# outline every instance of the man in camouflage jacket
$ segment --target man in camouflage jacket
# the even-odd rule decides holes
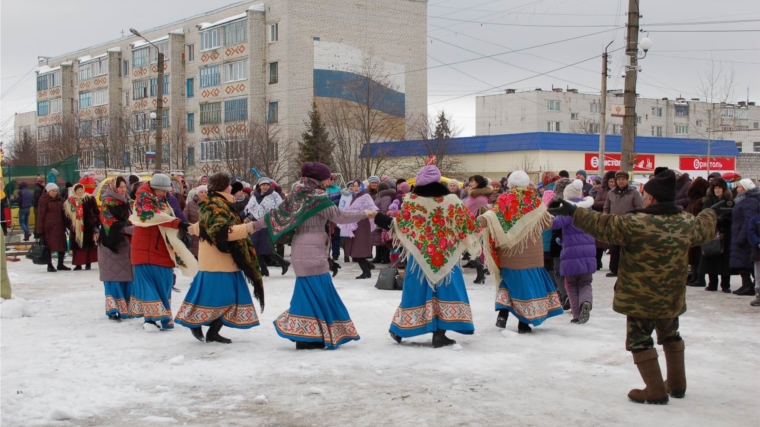
[[[613,310],[627,316],[626,349],[630,351],[646,385],[645,390],[632,390],[628,396],[634,402],[666,404],[669,396],[680,398],[684,396],[686,387],[684,363],[684,343],[678,331],[678,317],[686,311],[685,295],[689,248],[708,242],[715,235],[716,213],[710,209],[703,211],[696,217],[684,212],[675,202],[676,192],[676,179],[674,171],[666,170],[648,182],[644,187],[643,208],[634,210],[625,215],[609,215],[565,205],[549,211],[556,215],[572,215],[574,225],[598,240],[622,246],[622,256],[614,295]],[[651,333],[657,331],[658,341],[663,347],[666,357],[668,380],[663,382]]]

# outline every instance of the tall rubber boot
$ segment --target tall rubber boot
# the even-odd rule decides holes
[[[665,382],[665,386],[669,395],[674,398],[684,398],[686,390],[686,382],[684,356],[684,352],[685,346],[684,341],[664,343],[663,348],[665,355],[667,370],[667,378]]]
[[[646,386],[643,390],[638,389],[634,389],[629,392],[628,396],[630,400],[637,403],[658,404],[667,404],[669,399],[658,361],[658,357],[656,349],[649,349],[641,352],[633,353],[634,364],[635,363]]]

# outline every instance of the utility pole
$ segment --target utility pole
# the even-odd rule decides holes
[[[638,47],[639,20],[640,16],[639,11],[639,2],[642,0],[629,0],[628,15],[626,49],[625,53],[628,57],[628,66],[626,69],[626,74],[624,90],[624,117],[622,133],[621,158],[621,170],[631,172],[633,168],[635,148],[636,118],[635,108],[636,104],[637,63]]]
[[[605,164],[606,123],[607,99],[608,58],[607,48],[614,42],[610,42],[606,47],[603,55],[601,91],[601,106],[599,148],[599,169],[598,174],[601,180],[605,172],[604,168]]]
[[[164,74],[164,55],[156,46],[157,54],[157,93],[156,108],[156,134],[155,138],[156,144],[155,157],[155,165],[154,172],[161,173],[162,169],[163,147],[162,148],[163,119],[162,115],[163,109],[163,96]]]

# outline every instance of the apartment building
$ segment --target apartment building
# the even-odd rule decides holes
[[[351,102],[341,84],[361,76],[363,67],[372,62],[386,79],[368,82],[387,86],[392,94],[379,108],[407,127],[405,118],[427,113],[426,0],[389,0],[382,2],[338,0],[262,0],[239,2],[202,14],[147,30],[134,26],[150,43],[132,35],[43,60],[37,78],[36,131],[41,153],[52,150],[67,127],[74,127],[80,143],[81,168],[151,169],[148,153],[155,151],[156,132],[162,132],[164,169],[183,169],[192,176],[224,168],[219,164],[231,141],[249,131],[254,124],[277,129],[277,141],[272,141],[275,153],[284,149],[278,142],[300,138],[313,103],[327,98]],[[163,84],[163,129],[157,130],[150,113],[156,113],[158,84]],[[164,53],[163,82],[158,82],[158,51]],[[122,146],[113,144],[120,134]]]
[[[476,135],[492,135],[531,132],[600,133],[601,95],[580,93],[574,89],[553,88],[549,90],[536,89],[532,91],[519,92],[509,88],[502,94],[477,97],[476,102]],[[760,107],[753,102],[741,102],[737,104],[712,104],[696,99],[658,99],[638,98],[636,108],[637,119],[636,134],[640,136],[691,139],[734,140],[740,152],[760,152]],[[622,133],[624,106],[622,91],[607,91],[607,134],[618,135]]]

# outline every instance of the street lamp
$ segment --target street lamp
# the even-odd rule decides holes
[[[151,112],[150,117],[156,121],[156,132],[155,137],[156,143],[154,172],[161,172],[162,168],[163,147],[162,146],[163,118],[163,95],[164,73],[164,54],[159,50],[157,46],[150,41],[133,28],[130,28],[130,32],[136,36],[141,38],[155,48],[157,53],[157,88],[156,93],[157,97],[156,102],[156,112]]]

